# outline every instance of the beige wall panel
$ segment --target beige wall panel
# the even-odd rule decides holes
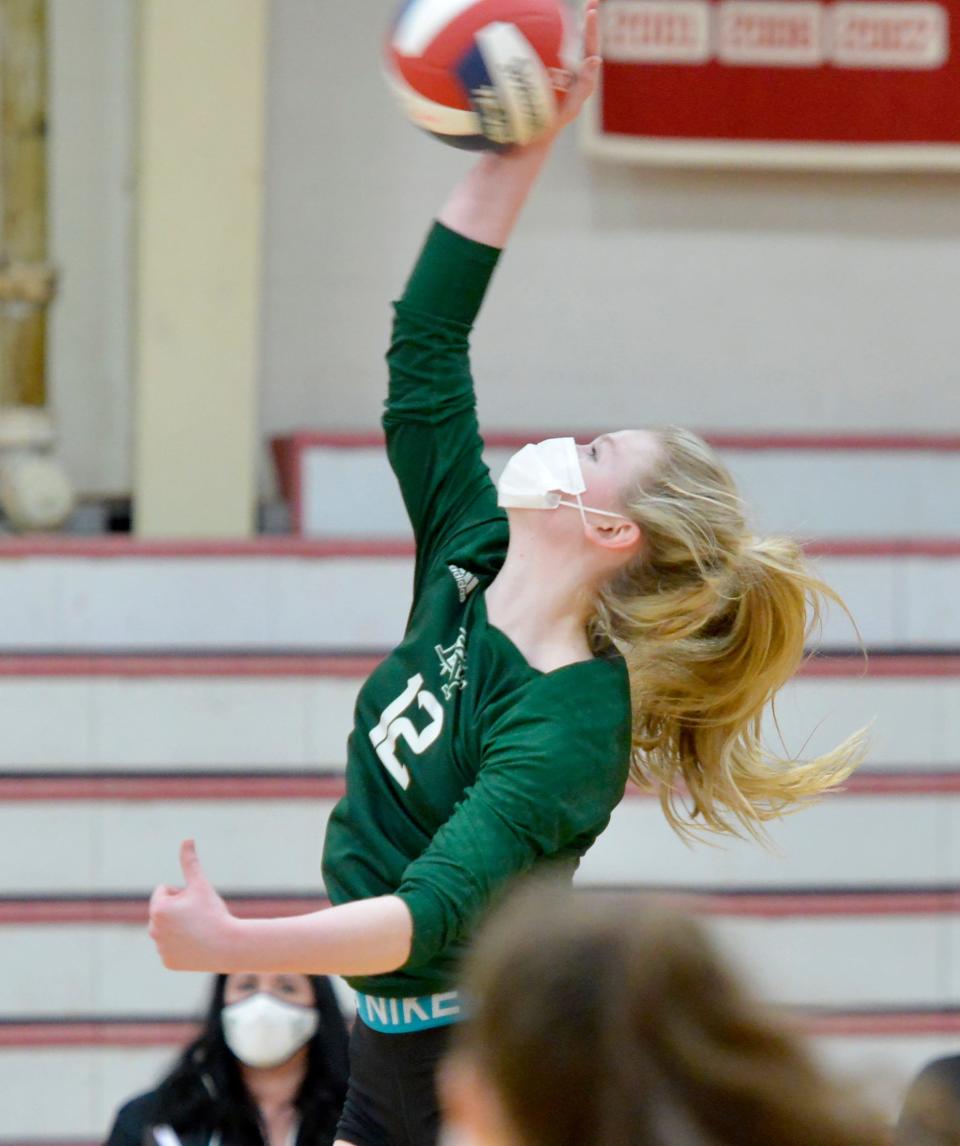
[[[253,526],[261,222],[262,150],[267,10],[263,0],[143,0],[141,34],[141,96],[137,438],[136,479],[138,533],[147,536],[242,536]]]

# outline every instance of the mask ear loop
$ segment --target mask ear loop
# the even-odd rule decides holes
[[[586,513],[590,513],[615,519],[629,521],[629,518],[622,514],[584,506],[581,497],[577,493],[575,502],[560,499],[557,505],[578,509],[582,519],[584,527],[587,527]]]

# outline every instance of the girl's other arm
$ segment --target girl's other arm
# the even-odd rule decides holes
[[[393,971],[405,963],[411,950],[413,923],[406,905],[396,896],[382,896],[298,916],[268,919],[240,919],[232,915],[203,872],[192,840],[181,845],[180,860],[185,883],[184,888],[158,887],[151,898],[149,933],[168,969],[227,973],[245,971],[362,975]]]

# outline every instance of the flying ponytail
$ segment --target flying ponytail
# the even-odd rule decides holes
[[[601,590],[590,633],[595,652],[613,646],[626,658],[630,677],[633,714],[632,780],[658,796],[669,824],[681,835],[709,831],[763,836],[762,824],[843,781],[864,757],[864,733],[859,731],[830,752],[806,762],[779,758],[764,748],[762,718],[780,688],[795,674],[803,659],[808,637],[817,630],[827,601],[844,608],[841,598],[813,572],[797,543],[784,538],[756,538],[748,531],[740,498],[726,468],[702,440],[685,430],[670,429],[657,433],[663,456],[655,474],[626,496],[626,509],[645,533],[642,556]]]

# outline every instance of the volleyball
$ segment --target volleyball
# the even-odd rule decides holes
[[[570,15],[563,0],[405,0],[391,28],[387,46],[387,76],[408,118],[417,126],[448,144],[465,149],[502,151],[532,142],[551,129],[573,76],[577,44]]]

